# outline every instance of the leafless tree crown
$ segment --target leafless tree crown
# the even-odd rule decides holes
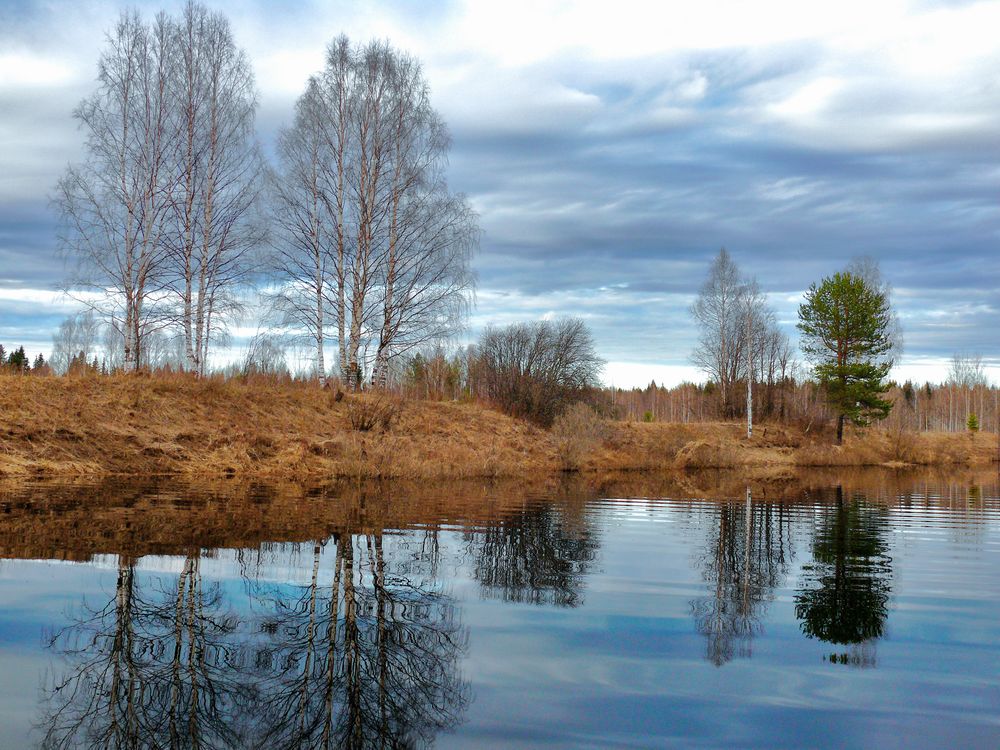
[[[693,362],[719,387],[721,407],[725,416],[733,416],[737,411],[736,385],[741,382],[746,383],[749,374],[755,383],[773,384],[787,377],[792,363],[791,347],[787,337],[778,327],[775,316],[756,280],[743,275],[727,251],[722,249],[711,265],[708,276],[691,310],[699,331],[698,343],[691,356]]]
[[[211,339],[235,308],[238,291],[251,269],[249,254],[262,240],[262,227],[255,217],[261,170],[260,154],[254,137],[256,97],[249,60],[235,45],[226,18],[190,1],[177,19],[160,12],[150,24],[134,12],[123,13],[99,60],[97,90],[75,110],[86,137],[86,158],[68,169],[57,188],[56,202],[64,223],[63,245],[77,267],[70,287],[84,291],[83,300],[107,319],[122,338],[124,368],[139,369],[146,341],[154,332],[170,329],[183,337],[187,367],[203,373]]]
[[[443,174],[450,142],[446,127],[430,104],[428,88],[417,61],[379,41],[355,47],[342,35],[329,46],[325,70],[311,78],[297,104],[294,124],[281,135],[278,151],[281,165],[274,181],[274,225],[281,230],[275,242],[281,288],[277,298],[288,321],[307,331],[315,345],[317,370],[322,380],[326,369],[324,346],[331,327],[336,330],[339,373],[355,388],[369,371],[375,384],[385,385],[391,359],[453,332],[464,321],[475,285],[469,262],[478,241],[477,219],[464,197],[450,192]]]

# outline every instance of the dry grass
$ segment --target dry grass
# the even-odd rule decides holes
[[[181,375],[148,377],[117,376],[96,378],[0,377],[0,475],[176,474],[194,476],[255,476],[275,478],[400,477],[422,478],[512,476],[531,470],[547,471],[555,467],[554,450],[546,432],[473,404],[410,402],[394,404],[391,418],[383,418],[383,408],[367,408],[378,396],[350,396],[338,402],[333,393],[302,383],[261,378],[249,381],[189,378]],[[357,415],[370,411],[379,414],[372,426]]]
[[[565,465],[558,436],[476,404],[390,400],[367,394],[337,400],[333,392],[320,390],[311,384],[263,377],[246,381],[164,375],[61,378],[0,376],[0,476],[178,475],[192,477],[253,477],[288,480],[383,477],[421,479],[512,477],[555,471]],[[743,426],[736,423],[681,424],[609,423],[600,432],[600,441],[573,460],[586,472],[711,468],[759,467],[775,474],[809,466],[981,465],[997,459],[995,434],[892,434],[876,430],[849,433],[843,447],[832,446],[829,434],[806,434],[796,428],[774,425],[759,426],[752,441],[746,439]]]

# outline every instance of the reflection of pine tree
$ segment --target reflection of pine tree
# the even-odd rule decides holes
[[[883,635],[891,586],[891,562],[883,536],[885,525],[884,510],[861,501],[845,502],[842,488],[837,487],[835,505],[825,509],[813,541],[813,563],[804,568],[805,585],[796,596],[796,615],[801,621],[802,630],[807,636],[833,644],[852,646],[847,654],[833,655],[830,660],[861,665],[873,664],[875,659],[873,648],[858,646],[869,644]]]
[[[697,629],[707,640],[706,658],[718,667],[737,656],[746,658],[752,655],[752,640],[761,630],[760,620],[773,592],[784,580],[792,552],[790,541],[790,520],[783,505],[779,503],[751,503],[725,502],[710,506],[718,516],[718,523],[713,525],[709,540],[700,561],[703,577],[711,593],[690,602]]]
[[[585,518],[570,518],[566,509],[547,504],[527,504],[478,532],[469,539],[475,561],[474,574],[485,597],[499,598],[505,601],[573,607],[580,604],[583,579],[595,557],[598,543]]]

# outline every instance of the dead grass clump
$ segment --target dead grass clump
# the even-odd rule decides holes
[[[797,451],[794,456],[794,463],[799,466],[811,467],[852,465],[842,446],[815,443],[804,446]]]
[[[931,459],[930,462],[937,464],[970,464],[972,455],[972,441],[970,440],[967,445],[963,445],[961,441],[935,441],[930,448]]]
[[[674,459],[675,467],[686,469],[709,468],[730,468],[741,464],[737,451],[731,446],[716,441],[694,440],[683,446],[677,453]]]
[[[373,395],[367,394],[354,396],[347,403],[347,416],[351,429],[360,432],[369,432],[377,428],[387,432],[395,421],[399,418],[401,410],[401,401],[397,398],[385,393],[378,393]]]

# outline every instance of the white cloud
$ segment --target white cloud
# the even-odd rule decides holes
[[[607,363],[602,375],[603,382],[607,385],[623,389],[644,388],[653,380],[659,385],[672,387],[684,382],[705,382],[705,375],[695,367],[687,365],[665,365],[652,363],[613,361]]]
[[[63,85],[72,81],[76,76],[74,69],[66,62],[27,52],[5,52],[0,55],[0,90],[14,88],[43,88]]]

